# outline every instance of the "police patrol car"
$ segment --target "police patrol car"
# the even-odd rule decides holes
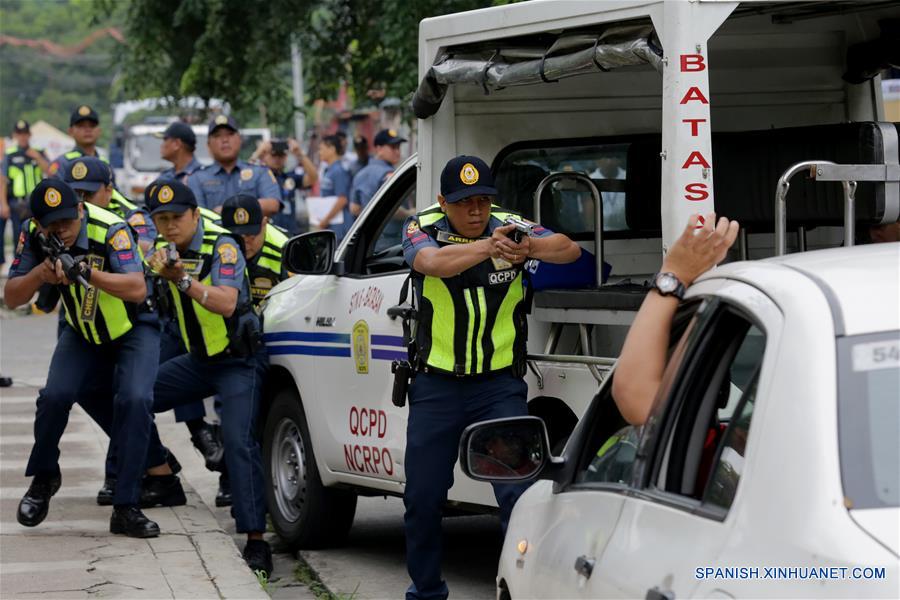
[[[459,153],[475,154],[492,164],[501,205],[577,240],[586,252],[569,271],[533,265],[534,304],[529,319],[529,411],[547,424],[550,449],[559,453],[605,379],[664,252],[693,213],[716,211],[740,221],[744,230],[731,259],[760,258],[800,250],[849,245],[871,227],[895,222],[900,212],[897,127],[881,121],[877,78],[869,67],[881,53],[879,20],[897,16],[897,7],[886,4],[856,12],[850,3],[625,2],[589,3],[536,0],[531,2],[427,19],[420,24],[420,85],[412,102],[419,121],[419,153],[402,164],[366,207],[337,249],[329,232],[315,232],[292,239],[286,253],[290,270],[299,274],[272,289],[265,305],[265,338],[272,366],[261,414],[269,507],[275,529],[290,545],[309,546],[340,543],[352,524],[357,494],[403,494],[406,409],[392,405],[391,361],[406,358],[398,301],[407,275],[395,222],[436,202],[441,167]],[[457,472],[448,503],[459,509],[490,510],[494,503],[490,486]],[[866,60],[845,62],[848,51]]]

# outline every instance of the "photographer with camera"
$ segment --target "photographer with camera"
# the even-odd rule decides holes
[[[523,263],[530,258],[555,263],[571,263],[580,256],[581,248],[567,237],[531,223],[503,223],[513,213],[492,204],[498,194],[489,166],[477,156],[459,156],[449,161],[441,173],[439,202],[406,221],[403,244],[406,262],[411,266],[416,312],[410,312],[403,330],[411,332],[410,364],[398,363],[394,376],[411,373],[414,378],[408,390],[409,410],[406,452],[405,524],[408,569],[412,582],[406,593],[406,599],[447,598],[449,591],[441,576],[441,520],[464,427],[478,421],[526,414],[526,298]],[[526,486],[494,484],[504,530],[514,504]],[[510,236],[523,229],[531,229],[516,242]]]

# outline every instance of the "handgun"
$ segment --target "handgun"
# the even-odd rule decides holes
[[[174,267],[178,259],[176,246],[174,242],[170,242],[167,246],[167,259],[166,266],[170,268]]]
[[[536,225],[514,216],[508,216],[503,223],[506,225],[514,225],[515,227],[507,236],[516,243],[521,243],[523,236],[531,236]]]
[[[58,260],[61,262],[63,271],[67,277],[72,278],[72,273],[76,270],[75,259],[68,253],[64,243],[54,234],[47,236],[42,233],[38,233],[38,239],[44,253],[49,256],[54,264]],[[88,283],[83,276],[75,274],[74,279],[86,289],[90,287]]]

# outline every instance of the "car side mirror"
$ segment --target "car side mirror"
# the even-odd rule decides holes
[[[336,240],[335,233],[329,230],[322,230],[299,235],[289,240],[284,251],[284,262],[289,272],[296,274],[321,275],[331,272],[334,260],[334,252]]]
[[[540,418],[532,416],[524,416],[484,421],[470,425],[464,431],[461,438],[459,459],[462,470],[466,475],[475,480],[500,483],[529,481],[535,479],[544,469],[548,463],[557,462],[550,455],[549,440],[545,424]]]

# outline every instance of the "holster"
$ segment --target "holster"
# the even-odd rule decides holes
[[[247,318],[248,313],[252,313],[252,309],[249,304],[247,306],[240,308],[237,317],[237,324],[229,338],[229,349],[232,356],[244,358],[254,355],[263,347],[263,336],[257,319]]]
[[[393,360],[391,366],[391,371],[394,375],[394,379],[392,391],[392,403],[396,406],[401,408],[405,406],[407,400],[409,385],[416,374],[409,361],[403,361]]]

